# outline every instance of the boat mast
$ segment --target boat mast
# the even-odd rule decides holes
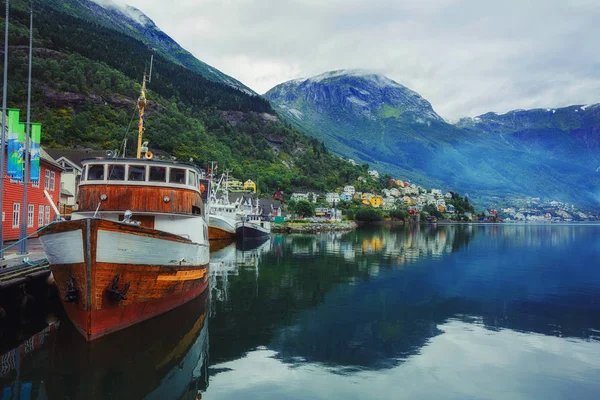
[[[146,88],[146,73],[144,72],[142,87],[141,93],[138,99],[139,116],[138,131],[137,154],[137,159],[141,158],[141,153],[142,139],[144,128],[145,130],[144,123],[145,117],[146,95],[145,96]]]
[[[138,99],[139,117],[138,130],[137,157],[138,159],[141,158],[142,140],[143,133],[145,129],[145,117],[146,95],[146,82],[150,82],[151,78],[153,59],[153,54],[151,57],[150,70],[150,74],[147,80],[146,73],[144,70],[142,89],[140,95]]]

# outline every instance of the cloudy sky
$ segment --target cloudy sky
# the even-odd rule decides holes
[[[600,0],[326,0],[180,0],[169,2],[162,0],[113,0],[135,6],[144,12],[164,31],[201,60],[236,78],[261,94],[277,84],[295,78],[312,76],[329,70],[358,68],[376,71],[418,92],[432,103],[435,110],[446,119],[453,120],[463,116],[472,116],[489,111],[504,112],[517,108],[552,107],[600,102]]]

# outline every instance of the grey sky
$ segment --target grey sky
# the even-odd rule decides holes
[[[236,78],[261,94],[277,84],[295,78],[312,76],[329,70],[353,68],[374,70],[418,92],[432,103],[435,110],[446,119],[477,115],[488,111],[505,112],[515,108],[553,107],[600,102],[600,0],[594,0],[409,0],[179,0],[170,2],[162,0],[114,0],[135,6],[148,15],[158,26],[199,59]]]

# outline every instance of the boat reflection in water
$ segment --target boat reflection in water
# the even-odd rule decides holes
[[[46,340],[45,352],[34,353],[30,358],[22,361],[19,374],[13,374],[0,379],[0,386],[5,386],[2,399],[19,398],[14,389],[15,385],[22,388],[25,381],[33,389],[31,398],[92,399],[198,399],[208,386],[208,290],[195,299],[167,313],[90,343],[66,320],[62,321],[60,328]]]
[[[257,283],[259,272],[259,267],[260,261],[263,256],[271,251],[271,237],[262,237],[260,238],[250,238],[239,240],[224,247],[211,251],[210,260],[210,286],[214,302],[211,303],[211,317],[216,311],[215,306],[216,302],[222,302],[227,300],[229,289],[229,276],[238,276],[240,268],[244,268],[250,271],[254,270],[254,278]]]

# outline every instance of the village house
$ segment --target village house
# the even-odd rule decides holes
[[[352,195],[346,192],[342,192],[344,193],[340,194],[340,200],[343,201],[351,201],[352,199]]]
[[[355,187],[351,185],[346,185],[348,186],[344,186],[343,191],[345,193],[347,193],[351,195],[351,196],[355,194]]]
[[[77,211],[77,202],[78,188],[82,172],[82,161],[86,159],[101,157],[106,157],[106,151],[86,149],[55,149],[49,148],[45,151],[64,169],[61,174],[60,189],[60,204],[59,211],[63,214],[69,215],[72,211]]]
[[[255,182],[249,179],[244,183],[243,189],[246,190],[256,193],[256,189],[257,190]]]
[[[331,193],[326,193],[325,197],[325,201],[329,204],[338,204],[340,201],[340,196],[339,194],[334,192],[329,192]]]
[[[371,197],[370,198],[369,200],[372,207],[377,207],[375,208],[381,207],[381,206],[383,203],[383,198],[380,196],[375,196],[375,195]]]
[[[372,178],[379,179],[380,175],[378,171],[374,170],[368,170],[368,173]]]
[[[307,201],[308,201],[308,193],[304,192],[302,193],[298,192],[294,192],[291,196],[291,201],[295,201],[297,202],[302,200]]]
[[[392,197],[388,197],[383,199],[383,210],[389,211],[392,210],[396,209],[396,202],[394,198]]]
[[[453,205],[449,204],[448,206],[447,204],[447,212],[451,214],[455,213],[455,207]]]
[[[60,187],[62,168],[44,149],[40,149],[40,181],[29,181],[28,192],[28,203],[26,209],[22,209],[23,191],[23,182],[14,180],[5,175],[4,180],[4,195],[2,207],[2,218],[4,241],[19,240],[20,226],[23,218],[27,218],[27,235],[32,234],[38,229],[50,223],[57,217],[44,193],[44,189],[48,192],[54,204],[60,206]],[[6,171],[6,163],[9,155],[5,155],[4,171]]]
[[[437,189],[431,189],[431,193],[434,197],[438,198],[442,197],[442,193],[441,190]]]
[[[400,192],[397,188],[393,188],[390,190],[390,194],[394,197],[398,197],[400,196]]]

